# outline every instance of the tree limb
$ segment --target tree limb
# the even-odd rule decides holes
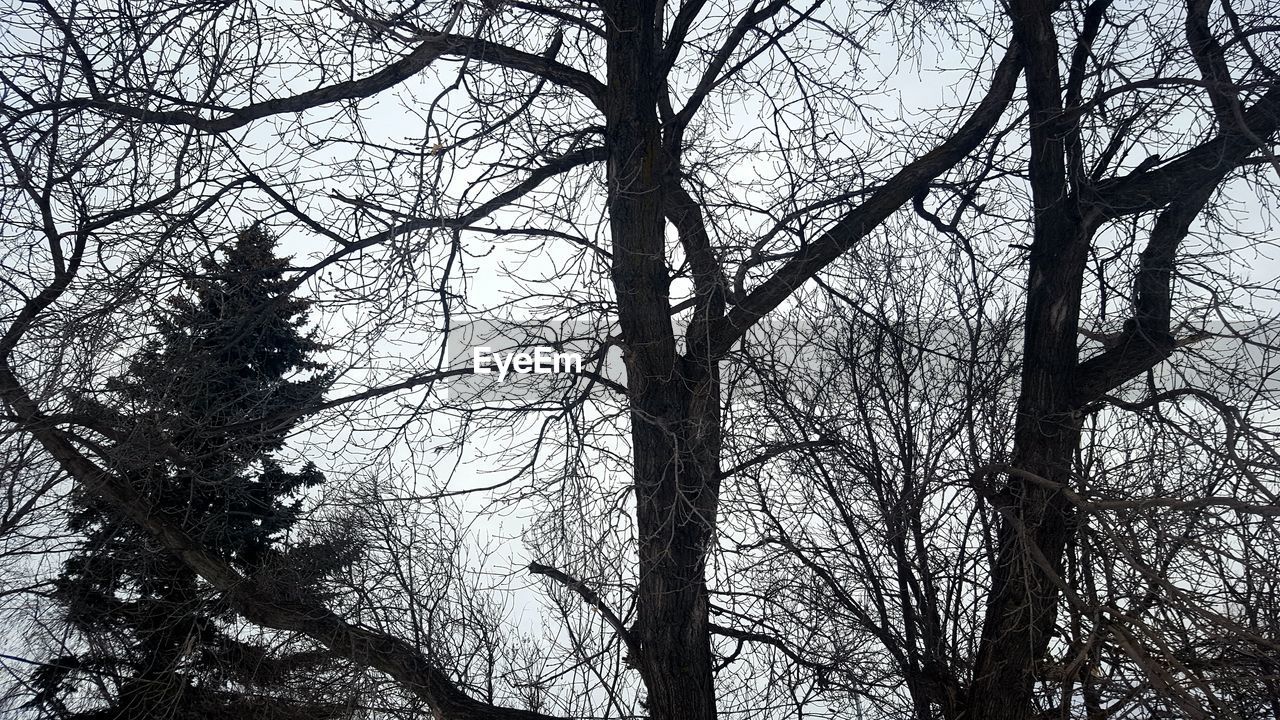
[[[1244,113],[1242,127],[1222,133],[1170,162],[1153,169],[1100,182],[1091,192],[1086,205],[1106,219],[1114,219],[1133,214],[1157,210],[1184,196],[1189,186],[1197,185],[1207,177],[1223,177],[1258,148],[1257,140],[1271,138],[1280,126],[1280,84],[1268,91]]]
[[[749,293],[724,318],[714,322],[709,337],[708,350],[713,357],[723,355],[752,326],[786,299],[791,293],[854,245],[915,195],[923,187],[959,162],[981,142],[995,125],[1011,100],[1021,69],[1018,46],[1014,43],[1006,52],[997,68],[989,91],[965,123],[947,140],[900,170],[866,201],[848,213],[816,240],[799,251],[770,278]]]
[[[639,657],[639,642],[616,613],[588,586],[580,580],[561,571],[556,568],[531,561],[527,567],[530,573],[550,578],[565,586],[577,594],[589,605],[597,610],[625,643],[630,653],[635,657]]]
[[[188,126],[206,133],[221,133],[236,129],[256,120],[279,114],[300,113],[313,108],[340,101],[365,98],[390,88],[418,73],[440,58],[450,56],[473,59],[525,72],[580,93],[598,108],[603,108],[604,84],[589,74],[545,57],[465,35],[441,33],[425,36],[411,52],[369,76],[313,89],[293,96],[262,101],[229,111],[220,117],[207,118],[186,110],[151,110],[98,95],[56,103],[36,105],[29,112],[63,109],[86,108],[150,123]]]

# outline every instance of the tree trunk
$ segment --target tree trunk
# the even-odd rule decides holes
[[[713,362],[691,362],[678,355],[670,313],[669,276],[666,264],[664,184],[675,165],[664,146],[657,108],[663,85],[656,69],[661,50],[659,2],[614,2],[609,9],[606,116],[609,148],[609,204],[613,259],[612,272],[628,377],[638,530],[639,578],[637,592],[638,619],[632,632],[641,654],[631,662],[639,668],[647,690],[646,704],[652,720],[711,720],[716,717],[705,569],[708,548],[713,536],[718,490],[716,475],[719,449],[718,376]]]
[[[1022,50],[1030,111],[1031,159],[1029,173],[1035,214],[1025,313],[1022,379],[1015,430],[1013,465],[1021,471],[1063,486],[1070,482],[1073,457],[1079,444],[1081,423],[1073,407],[1074,380],[1078,362],[1077,336],[1084,268],[1095,222],[1083,218],[1069,190],[1066,137],[1061,118],[1062,103],[1057,40],[1051,17],[1053,6],[1041,0],[1020,0],[1009,7],[1015,35]],[[1074,532],[1072,507],[1060,492],[1024,476],[1012,476],[995,503],[1001,514],[996,565],[991,570],[991,589],[968,702],[968,717],[989,720],[1024,720],[1031,716],[1036,675],[1053,633],[1065,550]]]

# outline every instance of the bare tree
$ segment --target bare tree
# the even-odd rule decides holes
[[[1214,700],[1243,665],[1271,687],[1275,637],[1256,579],[1271,560],[1241,548],[1273,535],[1274,496],[1265,392],[1224,399],[1186,378],[1211,321],[1240,324],[1232,294],[1268,291],[1272,277],[1231,274],[1249,249],[1231,238],[1261,229],[1228,213],[1233,198],[1274,198],[1280,118],[1275,10],[1267,3],[1014,2],[997,12],[979,5],[754,2],[309,2],[269,9],[237,2],[126,6],[43,2],[12,8],[3,54],[6,278],[0,376],[8,432],[35,440],[74,481],[150,532],[251,623],[318,642],[336,657],[383,672],[440,718],[646,715],[661,719],[839,711],[872,698],[920,717],[1027,718],[1037,713],[1118,715],[1135,701],[1190,717],[1246,710]],[[152,510],[108,460],[113,430],[66,413],[64,365],[90,384],[146,331],[121,324],[191,271],[190,256],[244,214],[265,218],[312,251],[292,277],[321,309],[334,367],[347,367],[305,443],[349,466],[380,467],[380,483],[411,466],[391,499],[353,480],[350,503],[369,508],[415,502],[431,523],[529,509],[528,565],[563,610],[566,652],[503,642],[499,614],[462,591],[431,594],[431,567],[462,589],[461,538],[412,575],[413,517],[385,532],[383,560],[327,604],[238,572]],[[475,319],[523,334],[520,344],[583,348],[584,371],[545,382],[444,388],[471,368],[454,364],[443,342]],[[830,383],[795,394],[782,360],[762,362],[757,343],[816,297],[858,321],[809,373]],[[1236,485],[1152,484],[1160,459],[1116,461],[1186,431],[1199,445],[1189,467],[1223,469]],[[1130,512],[1174,511],[1194,538],[1212,515],[1233,530],[1219,545],[1134,536]],[[953,263],[939,278],[954,296],[902,295],[877,255]],[[433,453],[463,453],[477,437],[506,439],[509,449],[470,460],[504,471],[494,483],[461,483]],[[802,472],[813,500],[843,514],[816,537],[770,474]],[[1201,594],[1180,584],[1167,558],[1209,549],[1226,594]],[[882,83],[906,83],[915,65],[933,69],[931,93],[878,98]],[[1190,614],[1220,618],[1229,635],[1184,632]],[[1175,400],[1199,403],[1195,422],[1166,416]],[[1116,601],[1141,576],[1151,600]],[[1231,332],[1227,342],[1258,345],[1257,332]],[[833,607],[839,614],[815,628],[804,620]],[[941,334],[927,313],[965,328]],[[421,598],[449,607],[437,624]],[[476,621],[449,650],[459,619]],[[1193,649],[1208,665],[1173,661]]]

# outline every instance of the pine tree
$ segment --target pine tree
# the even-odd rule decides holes
[[[331,378],[312,358],[324,348],[305,329],[310,302],[288,296],[287,260],[275,256],[275,238],[256,227],[241,232],[220,258],[205,258],[200,276],[187,282],[187,293],[172,298],[153,339],[131,360],[126,373],[107,382],[104,393],[77,397],[81,409],[126,430],[123,438],[104,451],[113,471],[127,476],[156,512],[161,513],[242,572],[251,573],[278,551],[274,548],[300,517],[299,491],[323,482],[322,474],[311,462],[293,471],[276,459],[301,410],[318,402]],[[53,717],[124,720],[147,718],[279,718],[324,716],[318,708],[246,689],[283,684],[285,670],[274,671],[270,653],[232,636],[224,622],[232,614],[183,562],[155,548],[147,535],[88,494],[77,496],[69,525],[86,538],[65,562],[56,591],[71,624],[85,640],[87,651],[54,659],[36,675],[37,706]],[[70,698],[79,697],[76,682],[95,674],[115,690],[106,702],[85,710]]]

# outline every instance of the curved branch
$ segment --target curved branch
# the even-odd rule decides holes
[[[770,278],[745,296],[726,317],[715,322],[709,334],[708,350],[712,357],[721,356],[757,322],[786,299],[791,293],[862,239],[930,182],[957,164],[982,141],[996,124],[1011,100],[1021,69],[1018,46],[1015,42],[1006,52],[996,70],[988,93],[961,127],[944,142],[900,170],[863,203],[849,212],[815,241],[800,250]]]
[[[534,562],[530,562],[527,567],[530,573],[550,578],[565,586],[577,594],[589,605],[597,610],[624,642],[632,656],[636,658],[640,657],[639,642],[618,615],[589,587],[583,582],[553,567]]]
[[[343,244],[341,249],[305,269],[291,281],[291,287],[298,287],[321,270],[358,251],[378,245],[406,233],[429,229],[465,229],[515,200],[531,192],[548,179],[582,165],[603,160],[607,157],[607,151],[602,147],[590,147],[561,156],[534,170],[522,181],[459,216],[453,217],[431,217],[417,218],[359,240]]]
[[[1280,130],[1280,83],[1272,87],[1246,112],[1236,126],[1201,144],[1179,157],[1157,168],[1100,182],[1092,192],[1087,205],[1106,219],[1114,219],[1133,214],[1157,210],[1183,197],[1188,187],[1197,186],[1209,178],[1215,178],[1215,184],[1259,148],[1259,140],[1270,139]]]
[[[232,110],[219,117],[207,118],[186,110],[150,110],[99,96],[34,106],[29,112],[85,108],[155,124],[188,126],[206,133],[221,133],[240,128],[254,121],[275,115],[297,113],[339,101],[366,98],[397,85],[423,70],[438,59],[448,56],[472,59],[528,73],[580,93],[598,108],[603,108],[604,84],[589,74],[545,57],[465,35],[439,33],[424,37],[411,52],[369,76],[313,89],[293,96],[262,101]]]

